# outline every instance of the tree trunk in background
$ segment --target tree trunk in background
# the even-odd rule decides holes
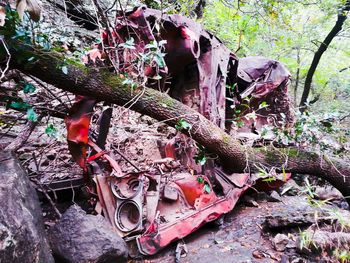
[[[203,17],[204,7],[205,9],[206,4],[206,0],[199,0],[194,10],[195,15],[196,13],[196,18],[199,19]]]
[[[297,53],[297,65],[298,65],[296,74],[294,90],[294,104],[296,108],[297,106],[297,93],[299,84],[300,76],[300,65],[301,67],[300,62],[301,64],[300,59],[300,48],[298,48]]]
[[[313,77],[318,65],[321,58],[323,54],[327,49],[329,45],[334,38],[342,29],[343,25],[347,18],[348,13],[350,9],[350,1],[347,1],[343,8],[341,10],[338,15],[337,21],[332,29],[321,44],[318,49],[314,55],[311,65],[307,73],[303,92],[299,107],[302,112],[306,109],[306,103],[311,89],[312,81]]]

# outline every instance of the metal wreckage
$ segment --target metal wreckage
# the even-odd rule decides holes
[[[76,101],[66,119],[68,145],[73,158],[83,168],[86,181],[93,180],[94,190],[98,197],[101,211],[115,229],[116,233],[123,237],[130,246],[143,255],[153,255],[173,241],[180,239],[195,231],[206,223],[217,219],[232,210],[240,196],[251,187],[268,189],[279,187],[291,174],[276,175],[277,180],[267,183],[259,175],[247,173],[226,174],[217,161],[209,160],[202,167],[193,160],[196,150],[188,142],[192,140],[184,135],[178,135],[167,142],[161,151],[167,160],[179,160],[184,167],[191,167],[193,172],[185,171],[165,173],[155,170],[124,174],[118,164],[104,147],[112,115],[111,108],[104,111],[100,117],[98,137],[94,139],[88,132],[94,106],[97,102],[91,98],[77,96]],[[103,42],[96,49],[102,51],[102,44],[106,47],[134,39],[133,48],[116,51],[115,59],[118,63],[118,71],[133,74],[132,63],[138,54],[145,51],[150,43],[155,43],[164,40],[164,63],[150,63],[143,68],[147,79],[146,87],[167,91],[169,95],[196,110],[233,136],[249,137],[258,134],[262,127],[267,124],[277,126],[293,123],[293,115],[287,92],[290,73],[281,63],[261,57],[249,57],[240,59],[223,45],[221,41],[192,20],[176,14],[166,15],[157,10],[138,7],[132,11],[117,15],[113,34],[103,33]],[[87,59],[91,61],[96,55],[92,51]],[[233,125],[233,120],[238,120],[245,125]],[[251,119],[242,117],[257,112]],[[269,107],[260,107],[263,101]],[[98,58],[104,57],[98,52]],[[155,75],[161,76],[155,79]]]

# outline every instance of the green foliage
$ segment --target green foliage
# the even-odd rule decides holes
[[[46,128],[45,129],[45,134],[47,134],[49,136],[55,137],[57,134],[57,128],[52,124],[48,124]]]
[[[260,110],[261,109],[269,107],[269,106],[266,101],[262,101],[264,102],[261,102],[258,109]]]
[[[293,127],[285,127],[286,122],[284,114],[281,112],[282,120],[280,124],[282,128],[278,128],[274,126],[264,125],[260,134],[263,139],[271,140],[272,137],[275,143],[282,145],[294,145],[298,147],[311,147],[324,153],[325,154],[329,154],[341,156],[349,156],[349,149],[348,145],[350,140],[348,128],[342,124],[342,119],[344,119],[344,115],[338,112],[319,114],[315,114],[311,112],[307,112],[301,113],[297,111],[296,113],[296,121]]]
[[[34,109],[31,107],[27,109],[27,118],[29,121],[36,122],[38,118],[36,113]]]
[[[255,165],[258,171],[258,175],[261,177],[263,182],[265,182],[269,183],[273,182],[277,180],[275,170],[267,171],[264,167],[257,165]]]
[[[136,89],[138,86],[138,84],[131,78],[129,78],[128,74],[125,74],[125,78],[122,82],[121,84],[127,86],[131,87],[132,90]]]
[[[19,98],[15,100],[9,100],[7,106],[7,108],[9,108],[17,110],[26,110],[30,108],[30,105],[22,100],[22,99]]]
[[[278,60],[284,63],[291,72],[293,77],[290,92],[295,86],[295,81],[298,69],[300,73],[296,101],[298,102],[302,90],[305,77],[315,51],[336,22],[338,9],[344,4],[344,0],[304,1],[296,1],[254,0],[252,1],[208,1],[202,22],[206,28],[216,35],[233,51],[237,50],[238,56],[263,56]],[[350,111],[350,96],[344,96],[345,89],[350,85],[350,74],[340,70],[347,67],[350,63],[350,57],[349,50],[350,40],[346,31],[350,24],[349,18],[344,27],[345,31],[336,38],[323,56],[313,79],[313,87],[311,99],[316,95],[320,95],[319,101],[314,105],[316,111],[324,113],[333,110],[338,110]]]
[[[21,84],[23,85],[23,91],[26,95],[27,94],[35,92],[36,89],[34,85],[30,83],[26,82],[22,82]]]
[[[179,119],[175,126],[176,129],[180,131],[183,130],[190,130],[192,127],[193,126],[183,119],[180,119],[180,121]]]
[[[312,234],[312,232],[308,231],[301,231],[299,235],[300,237],[300,241],[299,246],[300,250],[307,249],[313,247],[317,249],[318,248],[316,244],[313,239]]]
[[[203,177],[201,176],[197,176],[197,182],[201,184],[204,184],[205,181]]]
[[[203,176],[197,176],[197,178],[196,179],[199,184],[203,184],[203,192],[204,192],[208,194],[212,191],[211,190],[210,185],[204,180]]]
[[[126,49],[132,49],[132,50],[136,49],[135,47],[134,38],[131,37],[131,38],[126,41],[126,42],[119,44],[119,47]]]
[[[158,42],[156,41],[154,41],[149,44],[148,43],[145,47],[146,51],[148,48],[148,52],[146,52],[143,54],[139,54],[142,59],[144,62],[152,64],[153,62],[160,68],[162,68],[166,66],[164,59],[164,57],[166,54],[161,51],[167,42],[166,40],[162,40]]]
[[[195,156],[194,155],[194,159],[197,164],[204,165],[206,163],[207,159],[207,155],[205,149],[202,145],[197,144],[197,152]]]
[[[209,194],[211,191],[210,185],[208,183],[204,183],[203,190],[205,192]]]
[[[310,205],[316,208],[314,212],[313,216],[315,220],[315,225],[318,226],[317,220],[321,215],[331,221],[339,232],[348,231],[350,230],[350,222],[348,216],[340,209],[330,205],[330,199],[326,200],[320,200],[316,192],[316,187],[311,183],[307,177],[304,180],[304,184],[303,189],[300,193],[307,196],[307,199]],[[303,231],[300,231],[299,238],[300,238],[299,247],[302,250],[312,251],[314,247],[314,249],[319,250],[325,248],[318,247],[313,237],[313,230],[307,230]],[[336,248],[332,253],[333,259],[337,262],[346,262],[349,258],[349,254],[345,249]]]
[[[344,249],[343,250],[339,249],[336,249],[333,254],[335,257],[335,258],[339,260],[339,262],[344,263],[349,262],[350,260],[350,252]]]

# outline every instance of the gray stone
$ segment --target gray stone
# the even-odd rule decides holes
[[[340,192],[340,191],[335,188],[331,186],[327,186],[328,185],[321,187],[322,186],[317,186],[315,190],[315,193],[319,199],[324,200],[339,200],[344,199],[343,195]]]
[[[28,262],[49,263],[54,262],[50,250],[48,243],[45,237],[45,233],[42,216],[42,212],[40,207],[38,198],[35,191],[31,185],[29,180],[14,154],[8,151],[4,151],[0,153],[0,242],[0,262],[23,263]]]
[[[274,202],[281,202],[282,200],[281,196],[275,191],[272,191],[270,195],[269,201]]]
[[[303,236],[301,235],[297,238],[296,243],[296,248],[299,253],[310,254],[325,251],[332,251],[336,250],[343,251],[349,251],[350,247],[350,233],[342,232],[332,232],[316,229],[310,228],[303,232]]]
[[[123,239],[118,234],[102,216],[97,216],[86,214],[79,206],[73,205],[63,214],[60,220],[49,232],[50,242],[55,256],[62,261],[72,263],[105,263],[126,262],[128,255],[128,249]]]
[[[289,179],[287,182],[280,190],[281,195],[295,196],[296,195],[302,191],[302,189],[293,179]]]
[[[273,239],[273,244],[276,250],[281,252],[285,250],[287,246],[288,242],[289,244],[289,239],[287,235],[283,234],[277,234]]]
[[[318,213],[317,222],[322,223],[330,222],[331,221],[324,211],[315,208],[305,203],[301,202],[299,204],[291,206],[287,206],[283,209],[278,210],[268,215],[266,215],[264,225],[267,229],[274,230],[290,228],[295,228],[307,226],[312,225],[315,221],[315,215],[316,211]]]

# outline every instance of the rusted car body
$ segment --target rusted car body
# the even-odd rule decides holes
[[[287,93],[287,86],[290,75],[284,66],[276,61],[258,57],[239,59],[223,45],[221,41],[190,19],[177,15],[167,15],[155,10],[139,7],[117,17],[115,27],[111,34],[103,33],[103,43],[96,48],[103,52],[102,46],[115,47],[113,68],[119,73],[135,74],[132,64],[139,52],[145,52],[148,44],[157,41],[166,40],[164,52],[164,65],[147,64],[144,68],[148,87],[161,90],[199,112],[235,137],[239,132],[254,133],[266,124],[277,125],[282,111],[287,118],[287,123],[293,123],[293,117]],[[110,116],[100,123],[100,137],[93,141],[89,135],[89,127],[95,100],[85,97],[78,97],[66,119],[69,149],[74,159],[83,169],[87,181],[93,180],[102,213],[109,221],[117,233],[144,255],[153,255],[173,241],[183,238],[209,222],[232,210],[240,196],[259,180],[264,181],[260,176],[251,173],[228,174],[212,160],[202,166],[194,162],[193,157],[196,150],[190,142],[180,149],[174,146],[182,141],[193,141],[183,135],[179,135],[165,144],[165,161],[178,159],[184,167],[191,167],[187,170],[178,170],[164,175],[156,170],[146,171],[124,174],[116,161],[104,149],[103,139],[108,131]],[[236,128],[231,120],[239,118],[250,112],[260,110],[259,105],[263,100],[270,106],[263,109],[255,120],[244,119],[245,125]],[[118,49],[118,44],[125,43],[130,38],[134,39],[133,49]],[[279,186],[281,182],[289,178],[290,174],[285,174],[268,185],[272,187]],[[246,102],[249,98],[249,107],[244,106]],[[161,77],[154,79],[155,74]]]

